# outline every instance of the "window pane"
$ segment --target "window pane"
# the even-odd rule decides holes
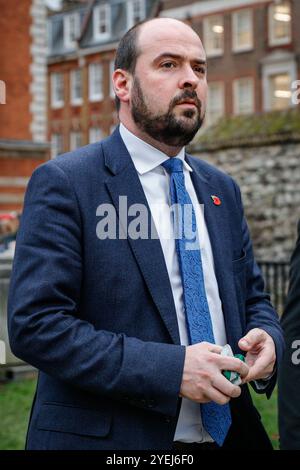
[[[91,127],[89,133],[89,141],[90,143],[94,143],[100,141],[102,138],[102,132],[100,128],[98,127]]]
[[[63,139],[61,134],[55,133],[51,135],[51,158],[55,158],[55,157],[63,152]]]
[[[94,35],[96,39],[103,39],[107,37],[110,33],[110,26],[111,28],[110,21],[111,21],[110,16],[110,5],[108,4],[104,4],[95,8],[93,13],[94,17]]]
[[[75,15],[71,15],[69,19],[69,28],[70,40],[71,42],[75,40],[76,39],[78,35],[77,26],[78,25],[77,16]]]
[[[277,5],[272,5],[270,8],[270,16],[271,14],[270,23],[270,42],[275,44],[286,43],[290,41],[291,37],[291,8],[289,2],[287,2]]]
[[[223,17],[218,15],[217,15],[204,19],[204,26],[205,46],[208,54],[211,53],[222,53],[223,51],[224,30],[223,23]]]
[[[221,117],[224,115],[224,89],[222,83],[211,83],[209,86],[208,94],[207,117],[207,123],[210,125],[217,121]]]
[[[70,149],[71,151],[75,150],[81,146],[82,139],[81,132],[77,131],[72,131],[70,135]]]
[[[291,104],[291,94],[292,96],[291,87],[291,78],[289,74],[282,74],[278,75],[274,75],[270,77],[270,82],[271,104],[271,109],[280,110],[288,108]]]
[[[143,10],[144,4],[143,6],[144,0],[134,0],[133,3],[133,19],[134,25],[143,19]]]
[[[61,73],[53,73],[51,77],[51,102],[53,106],[63,105],[63,74]]]
[[[89,67],[89,94],[90,100],[101,100],[103,96],[102,88],[103,74],[102,64],[91,64]]]
[[[82,85],[81,74],[81,70],[75,70],[71,72],[71,97],[73,102],[76,101],[81,100],[82,96]]]
[[[234,88],[235,110],[235,114],[248,114],[253,112],[254,110],[253,83],[252,79],[245,78],[245,79],[236,80],[234,83]]]
[[[235,44],[237,48],[243,48],[248,46],[252,46],[252,20],[251,22],[252,17],[249,11],[242,12],[236,13],[235,22]]]

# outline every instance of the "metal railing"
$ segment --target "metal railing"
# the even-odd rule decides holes
[[[270,294],[272,303],[278,313],[282,315],[288,289],[289,277],[289,262],[280,262],[260,261],[259,263],[265,282],[265,291]],[[9,347],[7,329],[7,300],[11,267],[11,261],[0,259],[0,340],[6,344],[6,356],[7,364],[17,364],[22,362],[12,354]]]
[[[265,291],[271,296],[271,300],[272,304],[280,316],[282,314],[286,300],[288,290],[289,280],[289,269],[290,267],[289,262],[282,262],[260,261],[258,263],[263,275],[265,282]]]

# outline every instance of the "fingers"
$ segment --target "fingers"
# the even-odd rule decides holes
[[[215,378],[212,382],[212,386],[224,395],[228,397],[229,399],[232,398],[236,398],[240,396],[241,392],[241,390],[239,386],[234,385],[227,379],[222,375],[220,375]]]
[[[250,382],[254,380],[258,380],[265,377],[269,375],[273,372],[275,362],[273,361],[271,362],[262,358],[260,358],[255,362],[253,366],[249,368],[249,372],[247,376],[244,378],[244,382]]]
[[[220,405],[224,405],[230,402],[230,397],[227,396],[222,393],[216,389],[214,388],[210,388],[206,394],[208,399],[207,403],[208,402],[212,401]]]
[[[208,351],[211,352],[218,354],[220,354],[222,350],[222,346],[217,345],[215,344],[204,342],[198,344],[206,345],[208,347]]]
[[[251,330],[242,338],[241,338],[238,344],[241,350],[247,351],[251,349],[257,345],[263,342],[266,338],[266,332],[261,329],[255,328]]]
[[[242,378],[246,377],[248,375],[249,371],[249,366],[238,358],[234,358],[221,356],[219,359],[219,367],[223,370],[228,370],[233,371],[239,373]]]

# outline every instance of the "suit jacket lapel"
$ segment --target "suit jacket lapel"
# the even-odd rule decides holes
[[[187,161],[193,170],[191,176],[196,193],[198,197],[199,203],[204,205],[204,215],[209,235],[213,253],[215,269],[223,311],[225,323],[227,339],[229,343],[234,344],[240,331],[240,321],[234,300],[236,294],[234,286],[234,279],[232,269],[232,255],[231,236],[229,227],[230,219],[230,208],[226,206],[226,194],[223,194],[221,188],[217,186],[212,177],[204,171],[199,173],[199,166],[200,160],[196,163],[187,155]],[[221,205],[215,205],[211,196],[217,195],[221,201]]]
[[[118,214],[120,219],[119,206],[119,196],[127,196],[127,208],[134,204],[141,204],[146,207],[149,216],[148,231],[148,239],[134,239],[128,236],[128,241],[141,271],[148,288],[174,343],[180,344],[179,332],[175,307],[170,282],[159,238],[154,228],[156,236],[151,238],[150,228],[152,225],[152,232],[154,225],[149,207],[137,173],[130,156],[121,138],[117,129],[111,137],[102,143],[106,165],[110,170],[113,176],[107,179],[106,185]],[[124,226],[125,216],[121,215],[121,224],[127,235],[129,226]],[[127,221],[130,223],[129,216]]]

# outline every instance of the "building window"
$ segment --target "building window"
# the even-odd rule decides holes
[[[221,82],[210,82],[208,89],[208,97],[206,117],[206,124],[211,125],[215,123],[218,119],[224,116],[224,108],[225,110],[224,101],[224,84]]]
[[[98,63],[94,63],[89,65],[89,100],[92,101],[101,101],[103,98],[103,68],[102,64]]]
[[[109,4],[105,4],[94,7],[93,14],[94,39],[99,40],[104,40],[109,38],[111,33],[111,10]]]
[[[223,17],[220,15],[216,15],[205,18],[203,23],[204,25],[204,41],[206,52],[208,57],[218,56],[223,54],[224,46],[224,32]]]
[[[72,70],[70,75],[71,89],[71,104],[75,105],[79,105],[82,104],[82,78],[81,69],[76,69],[78,70]]]
[[[292,101],[293,89],[293,84],[297,79],[297,63],[294,55],[286,52],[281,52],[280,56],[277,54],[273,62],[267,62],[263,64],[262,71],[263,101],[263,108],[265,111],[285,109],[297,104]]]
[[[112,77],[114,70],[114,60],[111,60],[110,63],[109,69],[110,79],[109,84],[110,82],[110,97],[113,98],[115,97],[115,93],[114,91]]]
[[[291,42],[291,7],[290,2],[282,2],[278,4],[273,4],[269,6],[269,45],[278,45],[287,44]]]
[[[141,21],[146,18],[145,4],[145,0],[130,0],[127,4],[128,25],[128,29],[130,28],[137,23]]]
[[[274,75],[269,77],[269,81],[270,87],[269,87],[271,110],[282,110],[287,108],[291,106],[291,99],[292,95],[291,86],[291,79],[290,74],[287,73],[283,74]]]
[[[63,138],[62,134],[57,133],[53,133],[51,136],[51,158],[55,158],[58,155],[62,153],[63,153]]]
[[[59,108],[63,106],[64,104],[64,95],[63,78],[63,74],[61,73],[52,73],[51,76],[51,107],[54,108]]]
[[[64,43],[66,48],[68,49],[72,49],[76,47],[76,41],[79,36],[80,32],[80,18],[79,13],[71,13],[73,14],[69,14],[64,17]]]
[[[70,151],[73,151],[82,146],[82,136],[81,132],[77,131],[72,131],[70,134]]]
[[[250,114],[254,112],[254,84],[252,78],[243,78],[241,79],[234,80],[233,85],[234,107],[234,114],[238,115],[245,114]]]
[[[98,142],[103,138],[103,134],[101,129],[98,127],[91,127],[89,130],[89,143],[94,143]]]
[[[233,13],[232,18],[232,32],[233,36],[232,40],[234,52],[241,52],[251,50],[253,47],[253,15],[251,10],[241,10]]]

